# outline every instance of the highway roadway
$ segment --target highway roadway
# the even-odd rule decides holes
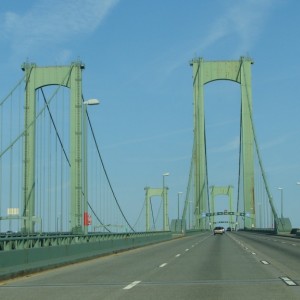
[[[223,235],[214,235],[210,232],[203,233],[124,252],[23,277],[0,283],[0,299],[6,300],[13,299],[52,299],[67,300],[110,299],[136,299],[140,300],[145,299],[210,299],[214,300],[223,299],[244,299],[271,299],[300,300],[300,239],[296,239],[267,235],[242,232],[228,232]]]

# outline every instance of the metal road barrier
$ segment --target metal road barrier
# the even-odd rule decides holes
[[[57,234],[38,235],[22,236],[0,236],[0,280],[7,279],[26,274],[93,258],[108,254],[131,249],[155,243],[172,239],[172,233],[169,231],[162,231],[160,232],[120,233],[114,234],[109,234],[105,233],[101,234],[76,235],[64,234],[57,235]]]

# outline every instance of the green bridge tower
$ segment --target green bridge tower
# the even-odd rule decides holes
[[[204,85],[217,80],[228,80],[240,84],[241,94],[241,161],[243,168],[241,176],[242,180],[244,210],[248,217],[245,220],[245,227],[250,228],[255,226],[255,210],[254,187],[254,136],[252,126],[252,98],[251,75],[251,68],[252,60],[248,58],[242,57],[237,61],[206,61],[202,58],[192,60],[191,65],[193,69],[194,110],[194,150],[193,157],[195,169],[195,205],[195,217],[197,221],[196,228],[200,229],[204,229],[208,228],[208,219],[205,214],[209,209],[206,157],[204,110]]]
[[[24,192],[23,197],[23,231],[29,233],[34,232],[34,226],[36,221],[35,214],[35,143],[36,127],[35,123],[36,117],[36,90],[45,86],[54,85],[63,86],[70,89],[70,162],[71,166],[70,173],[71,202],[70,207],[70,231],[74,233],[83,233],[83,210],[82,206],[84,193],[82,173],[83,168],[82,137],[82,113],[83,109],[82,98],[82,72],[84,65],[79,61],[67,66],[39,67],[33,63],[23,63],[22,68],[25,73],[26,86],[25,91],[25,123],[24,146],[24,177],[23,188]]]

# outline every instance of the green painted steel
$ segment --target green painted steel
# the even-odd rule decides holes
[[[148,232],[151,230],[150,227],[150,203],[151,197],[158,196],[162,198],[163,202],[163,230],[168,232],[169,228],[168,205],[168,187],[159,188],[155,188],[145,187],[144,190],[145,190],[146,216],[146,232]]]
[[[253,62],[249,59],[241,58],[240,78],[241,94],[242,98],[241,115],[241,122],[242,120],[241,129],[241,141],[243,172],[243,188],[244,206],[245,214],[249,216],[248,218],[245,218],[245,222],[244,227],[256,227],[255,199],[254,198],[254,135],[252,119],[252,98],[251,75],[251,65]]]
[[[82,235],[50,236],[37,236],[5,238],[0,240],[0,280],[6,279],[67,264],[81,261],[120,251],[127,250],[172,239],[172,232],[149,232],[147,233],[99,234]]]
[[[52,85],[63,86],[69,88],[71,93],[70,110],[70,153],[71,175],[71,186],[70,230],[74,233],[79,233],[83,232],[82,212],[82,199],[83,195],[82,172],[82,111],[83,107],[82,102],[82,71],[84,67],[83,63],[79,61],[67,66],[39,67],[35,64],[31,63],[23,63],[22,68],[25,73],[26,86],[25,95],[25,111],[24,158],[24,180],[23,215],[24,219],[22,231],[30,233],[34,232],[35,194],[35,135],[36,105],[36,90],[45,86]]]
[[[195,174],[194,178],[195,182],[195,189],[194,212],[196,221],[195,229],[203,229],[207,228],[206,219],[203,214],[209,211],[208,195],[207,190],[207,177],[206,154],[205,128],[204,115],[204,86],[205,82],[204,69],[205,61],[201,58],[197,60],[193,60],[192,64],[193,66],[193,76],[194,98],[194,149],[193,158],[195,169]]]
[[[230,186],[211,186],[210,189],[210,208],[212,215],[210,218],[210,222],[211,224],[215,224],[215,213],[214,215],[215,209],[215,197],[220,195],[224,195],[229,197],[229,212],[233,212],[233,186],[229,185]],[[233,225],[235,223],[233,219],[235,215],[229,214],[229,224]]]
[[[204,106],[204,85],[216,80],[229,80],[240,84],[241,92],[241,124],[241,146],[242,152],[241,156],[243,168],[243,198],[245,211],[249,217],[245,219],[245,227],[255,227],[255,211],[254,188],[254,141],[252,123],[252,99],[251,76],[251,68],[252,60],[248,58],[242,57],[239,61],[204,61],[203,58],[194,59],[191,63],[193,70],[194,108],[194,147],[193,156],[195,167],[195,216],[197,220],[196,228],[205,229],[208,225],[204,213],[210,210],[209,209],[207,178],[206,152]]]
[[[65,246],[79,244],[101,243],[105,241],[114,240],[119,240],[131,238],[138,238],[155,239],[161,235],[163,235],[164,231],[148,231],[150,232],[120,233],[93,233],[86,235],[78,234],[80,235],[70,234],[32,234],[28,235],[14,234],[9,234],[5,237],[1,236],[0,241],[0,253],[8,251],[23,250],[35,248],[44,248],[56,246]],[[6,262],[1,262],[4,264]]]

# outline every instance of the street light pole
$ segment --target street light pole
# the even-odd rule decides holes
[[[191,211],[190,207],[192,202],[190,200],[189,202],[189,229],[191,229],[190,225],[190,221],[191,215],[190,216],[191,212]]]
[[[299,181],[295,183],[298,185],[300,185],[300,181]]]
[[[167,172],[162,175],[163,177],[163,189],[165,186],[165,178],[164,180],[165,176],[169,176],[170,174],[171,173]]]
[[[96,99],[90,99],[88,100],[83,102],[84,110],[83,122],[84,142],[83,140],[84,145],[83,149],[84,153],[84,211],[83,216],[84,234],[88,233],[88,204],[88,172],[87,151],[87,141],[88,143],[87,136],[87,132],[88,134],[87,127],[87,106],[90,105],[97,105],[101,102],[100,101]]]
[[[165,177],[171,175],[169,174],[171,173],[167,172],[162,175],[163,177],[163,215],[164,213],[163,220],[163,230],[167,231],[167,210],[166,195],[165,178]]]
[[[179,200],[180,196],[182,193],[183,192],[178,192],[178,218],[177,218],[179,221]]]
[[[276,188],[281,191],[281,218],[283,218],[283,188],[281,187]]]

